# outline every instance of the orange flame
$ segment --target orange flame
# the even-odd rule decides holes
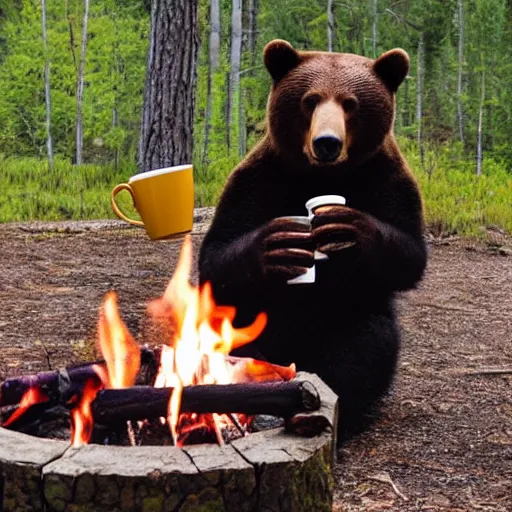
[[[189,281],[189,276],[192,259],[192,247],[191,238],[186,236],[176,270],[163,296],[151,302],[148,307],[149,313],[156,321],[166,325],[168,337],[162,351],[160,368],[155,383],[156,387],[174,387],[170,400],[167,420],[176,445],[182,445],[184,441],[179,433],[181,398],[183,386],[203,384],[226,384],[236,382],[248,382],[256,380],[278,380],[295,375],[294,367],[278,372],[269,364],[248,360],[243,364],[232,364],[227,356],[233,349],[251,342],[260,335],[267,323],[267,315],[261,312],[252,324],[243,328],[235,328],[232,323],[236,314],[236,308],[229,306],[220,306],[215,303],[210,282],[200,288],[192,286]],[[231,422],[225,415],[216,415],[198,418],[196,424],[198,428],[208,425],[212,426],[218,441],[223,442],[220,430],[221,424]],[[191,424],[181,433],[185,435],[193,431],[195,425]]]
[[[91,410],[91,405],[100,389],[105,388],[123,388],[132,386],[135,382],[140,366],[140,349],[122,320],[117,307],[117,295],[113,292],[109,292],[106,296],[100,315],[98,323],[98,345],[105,361],[106,367],[95,365],[94,369],[99,378],[99,383],[93,379],[87,382],[77,407],[72,410],[72,446],[78,446],[88,443],[92,434],[94,422]]]
[[[128,329],[121,319],[117,306],[117,297],[115,292],[109,292],[106,296],[103,308],[100,314],[98,325],[98,343],[99,347],[107,366],[107,387],[117,389],[129,387],[134,384],[140,367],[140,348],[131,335]]]
[[[94,400],[99,390],[103,388],[103,383],[95,379],[89,379],[86,383],[83,390],[81,398],[77,406],[71,410],[71,442],[73,447],[78,447],[88,443],[92,435],[94,426],[94,419],[91,410],[91,404]],[[101,370],[97,372],[101,375]]]
[[[38,403],[47,402],[48,398],[46,394],[42,392],[39,388],[35,387],[31,387],[24,393],[21,399],[18,407],[10,417],[3,423],[2,427],[7,427],[17,420],[20,417],[33,405]]]
[[[227,361],[232,365],[231,370],[232,383],[251,382],[260,382],[282,380],[288,381],[294,378],[296,374],[296,367],[294,362],[287,367],[281,366],[250,358],[242,358],[230,356]]]
[[[219,443],[223,443],[221,426],[232,423],[232,419],[226,415],[212,414],[181,414],[181,398],[184,386],[207,384],[222,384],[276,380],[289,380],[295,376],[295,365],[283,367],[252,359],[236,358],[227,355],[234,349],[250,343],[260,335],[267,323],[267,315],[261,312],[252,324],[243,328],[236,328],[232,325],[236,315],[235,307],[216,305],[210,283],[201,287],[193,286],[189,280],[192,261],[192,244],[189,234],[184,241],[176,270],[161,298],[151,301],[148,305],[148,314],[163,337],[160,366],[155,382],[155,387],[173,387],[169,402],[167,418],[162,418],[163,422],[167,421],[176,446],[182,446],[189,435],[196,430],[203,429],[214,433]],[[93,428],[93,420],[90,406],[101,387],[121,388],[134,385],[140,365],[140,349],[120,317],[117,307],[117,297],[113,291],[106,295],[98,325],[98,344],[107,366],[96,366],[95,370],[103,384],[93,380],[88,382],[79,404],[73,411],[73,446],[89,442]],[[242,415],[238,420],[248,423],[251,419]]]
[[[252,419],[244,414],[238,417],[216,414],[184,414],[180,413],[182,393],[184,386],[207,384],[222,384],[279,380],[289,380],[296,375],[295,364],[284,367],[248,358],[237,358],[228,355],[232,350],[251,342],[261,334],[267,323],[267,315],[261,312],[250,326],[236,329],[233,324],[236,314],[235,307],[217,305],[209,282],[201,287],[193,286],[189,280],[192,261],[192,248],[191,237],[186,235],[176,270],[161,298],[151,301],[148,305],[148,312],[156,328],[163,334],[160,366],[155,382],[155,387],[173,387],[169,402],[167,418],[162,418],[163,422],[167,421],[176,446],[182,446],[190,434],[197,430],[205,430],[214,433],[219,443],[223,442],[221,426],[233,424],[239,429],[249,424]],[[94,365],[94,370],[98,377],[87,380],[80,397],[73,397],[71,416],[72,446],[80,446],[89,442],[94,426],[91,405],[101,388],[123,388],[133,386],[140,368],[140,348],[122,320],[117,307],[117,295],[110,291],[106,296],[98,321],[98,345],[106,365]],[[9,426],[33,404],[49,399],[38,387],[29,389],[22,398],[19,407],[2,426]]]

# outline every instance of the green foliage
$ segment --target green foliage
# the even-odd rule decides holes
[[[109,200],[111,187],[134,174],[142,104],[149,30],[149,0],[99,0],[91,1],[83,109],[85,166],[74,167],[77,69],[82,28],[83,0],[47,0],[48,54],[50,60],[52,132],[56,155],[55,170],[51,174],[45,162],[46,140],[40,0],[0,0],[0,152],[0,222],[11,220],[113,217]],[[403,47],[411,57],[410,74],[397,95],[396,131],[423,191],[427,221],[439,231],[478,235],[482,226],[497,224],[512,232],[510,200],[512,157],[510,134],[512,130],[512,64],[507,54],[512,43],[512,4],[506,0],[463,0],[464,19],[458,20],[458,0],[377,0],[377,18],[373,18],[373,0],[346,0],[334,3],[334,50],[373,56],[374,42],[378,54],[394,47]],[[261,58],[264,45],[273,38],[288,39],[297,49],[327,49],[327,0],[258,0],[256,54],[250,55],[248,48],[248,2],[244,2],[244,46],[241,69],[241,109],[236,111],[229,144],[226,116],[229,67],[231,0],[221,0],[221,47],[219,68],[211,74],[211,121],[206,144],[206,123],[208,75],[209,0],[199,0],[198,23],[201,44],[198,59],[194,158],[197,206],[215,204],[229,171],[242,159],[241,146],[251,148],[264,133],[266,103],[271,83]],[[425,44],[424,90],[421,127],[425,146],[422,159],[417,144],[418,41],[422,33]],[[464,143],[459,142],[457,120],[458,27],[462,20],[464,29],[462,98]],[[475,152],[482,81],[485,72],[485,91],[483,118],[483,176],[475,177]],[[121,195],[127,209],[131,207],[129,197]]]
[[[429,226],[436,234],[443,235],[456,233],[466,236],[485,237],[484,227],[497,226],[512,233],[512,210],[510,206],[510,192],[512,188],[512,177],[503,163],[489,157],[484,160],[482,177],[474,174],[474,163],[463,160],[460,147],[431,145],[426,152],[423,166],[420,161],[416,144],[403,137],[399,142],[419,184],[424,199],[426,220]],[[136,171],[134,164],[117,172],[112,166],[96,165],[71,166],[67,160],[56,159],[54,172],[50,172],[47,163],[36,158],[5,158],[0,155],[0,188],[3,192],[0,198],[0,222],[19,220],[50,220],[115,218],[110,206],[110,192],[116,184],[127,181]],[[227,175],[236,162],[236,158],[225,158],[213,174],[210,168],[200,165],[195,166],[196,194],[196,206],[215,205],[223,186]],[[122,192],[117,198],[122,209],[136,218],[129,194]]]
[[[424,159],[425,164],[421,164],[417,145],[403,138],[399,142],[418,182],[423,197],[427,224],[436,234],[443,235],[455,233],[466,236],[481,237],[485,235],[483,227],[498,226],[512,234],[512,209],[510,205],[512,186],[512,175],[503,163],[491,157],[485,158],[483,164],[483,175],[477,176],[474,172],[474,161],[465,160],[460,149],[447,144],[443,145],[432,145],[427,149]]]
[[[125,159],[134,157],[137,141],[145,73],[145,61],[149,21],[140,3],[105,0],[91,3],[83,108],[85,161],[103,163],[113,162],[115,152],[122,152]],[[0,146],[5,154],[28,156],[44,156],[46,140],[41,17],[40,1],[36,0],[20,0],[22,8],[17,18],[5,21],[0,27],[0,37],[6,40],[6,56],[0,68]],[[51,98],[52,132],[56,153],[69,158],[73,157],[75,136],[77,69],[80,53],[83,1],[54,2],[50,0],[47,4],[48,49],[51,66]]]
[[[7,157],[0,155],[0,222],[31,220],[52,220],[113,218],[114,215],[110,207],[110,192],[115,185],[127,181],[130,176],[136,172],[135,166],[128,167],[117,172],[112,166],[87,164],[82,166],[72,166],[67,159],[56,158],[54,170],[50,172],[47,162],[33,157],[17,158]],[[127,194],[120,194],[120,206],[130,212],[131,202]]]

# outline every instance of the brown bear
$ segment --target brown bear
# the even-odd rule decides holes
[[[418,189],[393,136],[395,93],[409,71],[409,58],[401,48],[388,51],[375,60],[352,54],[298,51],[284,40],[273,40],[264,48],[264,62],[273,80],[267,108],[267,129],[264,137],[232,172],[220,198],[214,218],[199,253],[200,283],[211,281],[217,301],[237,306],[237,326],[249,323],[260,310],[268,312],[268,324],[262,334],[242,352],[280,364],[296,363],[298,369],[316,373],[340,396],[339,440],[346,440],[366,427],[393,380],[400,344],[400,334],[394,309],[395,292],[414,288],[423,276],[427,258],[423,234],[422,202]],[[346,197],[346,205],[319,207],[312,221],[312,229],[279,217],[306,214],[305,203],[313,196],[336,194]],[[315,248],[329,257],[316,263],[316,280],[314,284],[291,285],[286,282],[313,265]]]

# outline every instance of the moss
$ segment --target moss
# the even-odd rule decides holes
[[[156,495],[143,498],[142,503],[142,512],[159,512],[168,509],[164,509],[165,496],[164,496],[163,492]]]
[[[67,482],[56,475],[48,475],[45,479],[44,493],[47,501],[55,510],[65,510],[65,504],[71,501],[72,497],[72,492],[70,482]],[[62,508],[62,504],[64,504],[64,508]]]
[[[108,506],[113,505],[118,505],[120,497],[120,493],[118,485],[114,477],[109,478],[105,477],[97,479],[97,493],[96,502],[100,505],[104,505]]]
[[[94,478],[90,475],[86,474],[79,477],[76,483],[75,492],[75,502],[79,504],[88,503],[94,500],[95,492],[96,492]]]
[[[178,512],[225,512],[225,509],[222,497],[216,489],[210,488],[206,488],[197,494],[188,496],[187,498],[180,508]]]

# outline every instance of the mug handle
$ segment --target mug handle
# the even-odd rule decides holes
[[[128,218],[119,208],[117,204],[115,199],[118,193],[123,190],[126,190],[131,194],[134,205],[135,205],[135,199],[134,194],[132,189],[128,183],[123,183],[114,187],[111,194],[111,205],[113,210],[118,217],[123,220],[133,225],[138,226],[144,226],[144,222],[137,220]]]

